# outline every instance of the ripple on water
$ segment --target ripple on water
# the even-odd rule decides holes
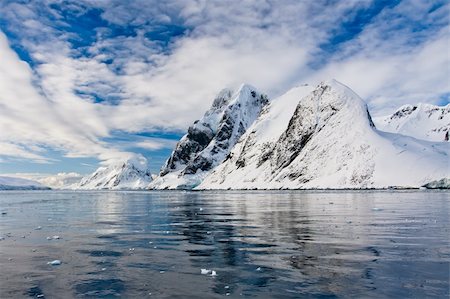
[[[142,298],[151,293],[153,297],[181,298],[218,297],[296,298],[300,297],[417,298],[433,297],[448,298],[450,256],[448,247],[449,225],[449,192],[423,192],[419,191],[395,192],[164,192],[7,192],[0,197],[0,204],[8,208],[8,213],[0,218],[1,253],[0,258],[0,298],[13,298],[20,294],[31,297],[100,297]],[[46,263],[54,258],[65,262],[61,267],[48,267]],[[57,242],[49,242],[44,238],[49,235],[64,236]],[[216,276],[202,275],[200,269],[210,269],[217,272]]]

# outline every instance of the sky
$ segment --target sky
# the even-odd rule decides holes
[[[134,152],[147,157],[152,172],[157,173],[179,138],[193,121],[201,117],[211,104],[215,95],[224,88],[235,88],[242,83],[249,83],[273,98],[300,84],[314,84],[334,78],[350,87],[366,101],[373,116],[389,114],[402,105],[422,102],[443,105],[450,102],[449,2],[445,0],[313,0],[235,0],[218,1],[196,0],[42,0],[36,1],[0,0],[0,174],[50,174],[74,172],[84,174],[94,171],[99,165],[125,159]]]

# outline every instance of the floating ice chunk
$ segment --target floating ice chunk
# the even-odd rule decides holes
[[[41,230],[42,228],[42,226],[38,226],[34,229],[37,230]]]
[[[211,276],[217,276],[217,274],[215,270],[212,270],[211,272]]]
[[[162,269],[159,273],[163,274],[164,273],[166,272],[163,270]]]
[[[62,262],[59,260],[53,260],[53,261],[46,263],[53,266],[60,265],[61,265]]]
[[[228,289],[231,287],[229,286],[228,285],[223,288]]]
[[[35,297],[38,298],[44,298],[44,295],[43,294],[39,294]]]
[[[101,268],[101,271],[105,271],[107,269],[105,268]]]
[[[48,240],[52,240],[52,238],[48,236],[48,237],[45,238]]]
[[[212,271],[213,270],[205,269],[201,269],[201,274],[206,275],[211,273]]]
[[[262,270],[261,267],[259,267],[255,270],[257,271],[261,271]]]
[[[129,251],[135,251],[135,248],[129,248]]]
[[[373,210],[371,211],[382,211],[382,209],[377,207],[375,207],[371,209]]]
[[[201,207],[200,206],[199,211],[203,211],[203,208]]]

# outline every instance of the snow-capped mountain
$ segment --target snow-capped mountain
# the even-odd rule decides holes
[[[359,96],[347,87],[335,81],[322,83],[313,90],[308,87],[296,88],[273,101],[239,140],[226,159],[209,174],[196,189],[275,189],[284,188],[291,189],[324,188],[385,188],[394,186],[405,187],[419,187],[432,181],[450,177],[448,163],[450,148],[447,142],[434,143],[405,136],[378,131],[372,121],[366,105]]]
[[[83,178],[77,186],[74,186],[74,189],[83,189],[87,190],[100,189],[110,189],[114,190],[127,189],[145,189],[152,180],[150,170],[149,170],[147,161],[143,156],[137,155],[130,158],[123,162],[114,162],[107,166],[100,167],[92,174]]]
[[[14,177],[12,177],[0,176],[0,190],[49,190],[50,188],[38,182],[32,180]]]
[[[192,188],[198,185],[210,170],[222,162],[241,136],[259,115],[264,106],[268,103],[267,97],[257,91],[254,87],[244,84],[235,92],[227,89],[222,91],[214,100],[212,106],[201,119],[196,121],[188,128],[188,132],[183,136],[161,170],[159,176],[148,186],[152,189],[165,189]]]
[[[378,130],[394,133],[411,136],[416,138],[431,141],[448,141],[450,132],[450,104],[443,106],[437,106],[429,104],[424,104],[423,103],[416,105],[405,105],[399,108],[394,114],[386,116],[373,118]]]

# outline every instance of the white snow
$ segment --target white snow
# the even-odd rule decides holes
[[[396,112],[391,115],[373,118],[378,130],[394,133],[411,136],[416,138],[431,141],[444,141],[446,135],[450,130],[450,104],[443,106],[439,106],[421,103],[416,105],[405,105],[399,108]]]
[[[292,117],[286,117],[287,113],[276,113],[277,104],[272,104],[267,112],[262,114],[240,139],[231,152],[229,158],[211,172],[196,189],[322,189],[331,188],[335,189],[352,188],[419,187],[430,181],[450,177],[448,163],[450,152],[449,143],[433,143],[396,134],[380,132],[375,129],[369,115],[366,104],[349,88],[333,80],[321,84],[308,95],[299,94],[297,98],[298,104]],[[273,101],[282,107],[293,107],[283,104],[295,90]],[[270,129],[270,134],[265,133]]]
[[[73,189],[85,189],[89,190],[96,189],[111,189],[115,190],[124,189],[143,189],[148,186],[148,185],[152,179],[148,166],[147,161],[142,155],[136,155],[125,161],[115,162],[107,166],[98,168],[93,174],[83,178],[79,184]]]

